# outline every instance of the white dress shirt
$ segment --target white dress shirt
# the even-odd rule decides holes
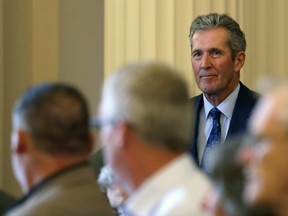
[[[201,111],[200,112],[199,126],[197,143],[198,155],[199,161],[202,161],[202,158],[209,135],[212,129],[213,123],[212,117],[213,116],[209,115],[210,110],[214,107],[207,99],[203,93],[203,97],[204,105]],[[231,120],[236,101],[239,93],[240,88],[240,84],[238,84],[234,91],[221,103],[217,106],[218,110],[221,111],[220,121],[221,127],[221,142],[222,144],[225,140],[227,135]]]
[[[201,208],[201,201],[205,192],[210,188],[210,183],[207,178],[196,166],[192,160],[191,156],[186,153],[166,165],[166,166],[144,182],[129,198],[125,204],[125,210],[131,214],[128,215],[139,216],[194,216],[202,216],[203,214]]]

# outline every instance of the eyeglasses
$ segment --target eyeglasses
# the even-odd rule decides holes
[[[89,121],[89,123],[90,127],[94,128],[99,129],[103,126],[105,125],[114,124],[118,122],[115,120],[105,120],[95,117],[96,118],[91,118]]]
[[[95,118],[91,118],[90,117],[89,124],[91,128],[94,128],[98,130],[99,129],[105,125],[113,125],[123,122],[130,128],[136,130],[137,127],[134,125],[128,122],[122,120],[112,119],[101,119],[97,117],[93,117]]]

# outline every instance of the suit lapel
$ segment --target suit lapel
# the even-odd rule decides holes
[[[257,93],[253,92],[250,90],[240,82],[240,88],[238,96],[235,105],[232,116],[229,128],[226,139],[238,133],[242,133],[246,130],[248,118],[250,117],[253,107],[254,107],[259,96]]]
[[[235,105],[232,116],[226,139],[232,136],[245,131],[247,127],[247,121],[251,114],[252,110],[256,103],[260,95],[257,93],[250,90],[240,82],[240,88]],[[203,93],[190,100],[192,106],[192,110],[194,122],[193,135],[191,142],[190,148],[189,150],[193,157],[197,165],[199,166],[198,149],[197,145],[199,126],[200,117],[200,113],[204,103],[203,100]]]
[[[193,118],[194,124],[192,141],[192,145],[190,147],[190,151],[197,165],[199,166],[198,149],[197,144],[199,127],[200,117],[200,113],[203,106],[203,94],[201,94],[192,99],[191,101],[192,103],[192,111],[194,114]],[[195,111],[196,109],[196,113]]]

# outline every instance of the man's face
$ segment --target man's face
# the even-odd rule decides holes
[[[279,111],[279,104],[273,96],[270,96],[263,100],[257,105],[250,123],[250,130],[255,140],[250,145],[243,148],[240,153],[240,160],[244,166],[247,177],[244,193],[244,197],[247,202],[251,204],[263,204],[268,203],[272,205],[278,205],[282,200],[283,195],[287,197],[288,191],[288,174],[287,170],[288,164],[287,156],[288,150],[288,137],[282,125],[279,116],[275,114]]]
[[[222,95],[226,97],[228,95],[234,90],[236,86],[239,81],[239,72],[244,63],[245,57],[245,52],[239,52],[235,58],[235,60],[232,60],[231,52],[229,48],[227,43],[228,35],[227,31],[223,28],[216,28],[210,30],[198,31],[194,34],[192,39],[193,45],[191,49],[191,60],[195,78],[197,84],[199,88],[204,94],[211,95]]]
[[[103,97],[99,105],[99,118],[102,123],[100,130],[99,136],[100,136],[101,143],[103,146],[103,151],[105,162],[109,164],[114,168],[114,159],[117,152],[116,151],[114,144],[115,144],[115,140],[113,139],[114,135],[114,126],[112,122],[111,115],[112,111],[110,108],[114,105],[110,103],[112,102],[106,98]]]

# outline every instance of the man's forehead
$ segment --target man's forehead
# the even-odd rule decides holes
[[[220,39],[227,39],[228,35],[228,31],[224,28],[220,27],[216,27],[216,28],[205,29],[203,30],[199,30],[195,32],[192,38],[193,40],[195,39],[199,39],[203,38],[203,35],[207,35],[211,36],[209,38],[213,37],[212,36],[212,35]]]
[[[192,40],[193,41],[192,46],[193,50],[196,49],[203,49],[208,48],[206,49],[215,48],[219,48],[219,44],[220,45],[224,47],[228,47],[227,41],[228,37],[227,32],[225,29],[221,28],[214,28],[216,29],[201,30],[194,33]]]

